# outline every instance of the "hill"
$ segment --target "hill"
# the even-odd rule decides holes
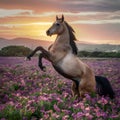
[[[53,42],[47,41],[34,39],[26,38],[20,38],[10,39],[0,38],[0,49],[7,46],[15,45],[29,47],[31,49],[33,49],[38,46],[44,46],[46,48]]]
[[[43,46],[45,48],[49,48],[47,47],[51,45],[53,41],[49,41],[41,40],[26,38],[20,38],[10,39],[0,38],[0,49],[7,46],[14,45],[29,47],[31,49],[33,49],[37,47],[38,46]],[[95,51],[110,52],[115,52],[120,51],[120,45],[116,45],[104,44],[94,44],[86,43],[78,41],[77,44],[79,51],[88,51],[92,52]]]

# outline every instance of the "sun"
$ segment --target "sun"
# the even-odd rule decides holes
[[[25,23],[21,24],[15,23],[10,25],[13,26],[12,29],[13,30],[7,31],[11,33],[9,34],[14,34],[15,37],[21,37],[21,36],[35,39],[42,40],[48,40],[46,41],[50,40],[54,40],[55,38],[55,36],[52,36],[50,39],[50,37],[46,35],[46,32],[51,25],[53,23],[43,22],[38,22],[34,23]]]
[[[48,23],[50,24],[46,23],[42,22],[44,23],[33,23],[35,24],[32,23],[29,30],[28,29],[27,33],[30,37],[39,39],[44,40],[51,41],[52,39],[52,41],[57,37],[55,35],[51,37],[50,37],[46,35],[46,31],[48,30],[52,23]]]

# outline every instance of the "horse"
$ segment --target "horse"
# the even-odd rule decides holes
[[[87,94],[96,93],[96,85],[99,89],[97,90],[99,95],[108,95],[112,98],[114,97],[114,93],[112,88],[109,82],[106,78],[99,76],[95,76],[93,71],[92,68],[82,61],[81,60],[77,55],[78,51],[78,49],[75,42],[77,40],[74,33],[76,33],[75,32],[71,26],[64,20],[64,17],[63,14],[61,18],[58,18],[58,16],[56,16],[56,20],[52,25],[46,32],[46,33],[48,36],[57,35],[56,39],[55,39],[54,43],[49,46],[48,50],[45,49],[41,46],[39,46],[34,50],[27,56],[27,59],[31,60],[31,58],[37,51],[41,51],[41,52],[39,56],[39,60],[38,64],[41,70],[45,71],[45,66],[43,66],[42,62],[42,58],[44,58],[50,62],[52,63],[52,65],[57,72],[66,78],[72,80],[72,87],[71,85],[72,95],[74,96],[84,98],[86,93]],[[106,88],[107,86],[108,90],[106,92]],[[104,79],[105,81],[105,86],[104,83]]]

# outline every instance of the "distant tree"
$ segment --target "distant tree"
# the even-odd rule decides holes
[[[78,56],[83,57],[90,57],[91,53],[87,51],[79,51],[78,54]]]
[[[96,51],[92,52],[84,51],[79,51],[78,56],[81,57],[101,57],[114,58],[120,58],[120,52],[119,51],[117,52],[104,52]]]
[[[21,46],[9,46],[2,48],[0,51],[0,56],[24,56],[28,55],[31,51],[31,49],[27,47]]]
[[[98,51],[94,51],[93,53],[92,51],[90,57],[100,57],[102,53],[103,52]]]

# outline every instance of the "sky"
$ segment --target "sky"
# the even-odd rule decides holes
[[[11,38],[23,37],[36,39],[43,40],[50,40],[48,41],[55,40],[56,36],[50,37],[46,36],[46,31],[52,24],[55,20],[57,14],[59,17],[63,14],[65,18],[65,22],[66,21],[72,26],[75,31],[76,38],[81,42],[85,43],[106,44],[120,44],[120,0],[0,0],[0,37],[4,38],[13,39]]]

